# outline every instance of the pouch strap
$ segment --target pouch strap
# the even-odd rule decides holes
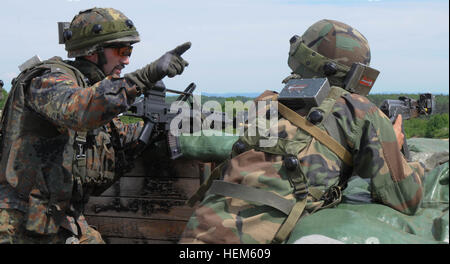
[[[284,242],[288,237],[294,228],[303,212],[306,206],[307,198],[302,199],[295,203],[271,192],[243,185],[218,180],[214,180],[209,190],[209,193],[236,198],[269,206],[278,210],[287,215],[287,218],[277,232],[272,242],[278,244]]]
[[[292,209],[284,223],[283,223],[277,232],[273,240],[272,241],[273,244],[279,244],[285,242],[288,237],[294,228],[303,212],[306,206],[307,199],[306,198],[301,200],[296,203],[295,204]]]
[[[229,159],[228,159],[222,163],[213,170],[208,178],[202,184],[197,190],[186,202],[187,206],[193,207],[197,201],[199,201],[209,189],[213,181],[219,179],[221,175],[222,170],[224,166],[224,165],[228,163]]]
[[[77,176],[83,181],[85,181],[86,173],[86,158],[87,138],[86,140],[87,133],[85,132],[75,132],[74,145],[75,151],[73,161],[74,166],[73,171],[75,176]]]
[[[269,206],[274,208],[282,212],[287,215],[289,214],[294,206],[294,203],[290,200],[284,198],[274,193],[267,191],[251,187],[245,185],[232,183],[219,180],[214,180],[209,190],[209,193],[214,194],[230,197],[236,198]]]

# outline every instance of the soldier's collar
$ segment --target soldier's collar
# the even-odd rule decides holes
[[[84,75],[89,79],[89,81],[90,85],[91,85],[98,82],[103,80],[106,77],[102,70],[94,63],[88,60],[81,58],[77,58],[76,60],[71,62],[72,66],[73,66],[79,70]]]

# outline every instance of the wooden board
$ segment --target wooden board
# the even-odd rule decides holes
[[[86,215],[109,217],[122,217],[138,219],[176,220],[182,221],[188,219],[192,214],[192,208],[185,205],[185,200],[165,199],[132,198],[120,198],[120,205],[115,207],[117,199],[113,197],[92,197],[89,203],[92,206],[88,206],[85,210]],[[108,208],[101,208],[102,205],[111,205],[110,210],[105,210]]]
[[[199,185],[199,179],[189,178],[175,178],[165,179],[146,177],[133,177],[129,176],[120,178],[120,197],[143,197],[180,199],[186,199],[192,195],[197,189]],[[112,186],[103,193],[102,196],[116,196],[116,186]]]
[[[185,205],[186,200],[197,190],[201,182],[211,170],[211,164],[181,159],[172,161],[162,167],[157,168],[144,157],[136,160],[135,167],[131,172],[125,175],[114,185],[99,196],[92,196],[85,208],[85,215],[89,224],[97,228],[106,242],[116,244],[158,244],[177,243],[186,224],[194,209]]]
[[[110,237],[126,239],[134,239],[139,241],[144,240],[154,240],[167,241],[167,243],[176,243],[184,229],[187,221],[151,220],[119,217],[120,218],[112,217],[108,217],[90,216],[88,220],[91,225],[96,226],[106,241]]]

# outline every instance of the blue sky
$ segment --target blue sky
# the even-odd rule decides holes
[[[280,83],[290,72],[287,62],[290,37],[295,34],[301,35],[310,25],[323,18],[338,20],[351,25],[363,33],[370,43],[372,56],[371,66],[381,71],[372,92],[377,93],[395,92],[449,94],[449,2],[440,0],[421,1],[385,0],[337,0],[331,1],[313,0],[229,0],[225,1],[201,0],[146,0],[39,0],[35,1],[15,0],[2,0],[0,17],[2,57],[0,64],[0,76],[9,91],[11,79],[19,73],[17,66],[35,54],[44,59],[57,55],[66,58],[64,46],[58,44],[57,21],[69,21],[81,10],[93,7],[112,7],[120,10],[133,20],[143,40],[136,45],[129,65],[123,72],[135,70],[156,59],[165,52],[186,41],[192,41],[192,48],[183,56],[191,63],[182,76],[163,80],[169,88],[182,90],[191,82],[197,83],[197,92],[220,93],[255,93],[267,90],[279,90],[284,86]]]

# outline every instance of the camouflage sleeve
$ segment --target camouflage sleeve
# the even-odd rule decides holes
[[[134,86],[129,86],[125,79],[121,78],[114,78],[110,76],[99,82],[89,87],[84,88],[78,86],[76,81],[72,77],[67,74],[56,72],[51,72],[35,78],[31,81],[29,90],[26,95],[28,105],[35,111],[55,124],[55,125],[67,127],[74,130],[81,131],[91,130],[105,124],[118,114],[125,111],[130,103],[133,101],[136,93]]]
[[[118,117],[114,117],[112,121],[117,129],[119,134],[122,146],[126,146],[132,147],[140,135],[141,132],[144,126],[144,122],[140,121],[135,123],[127,124],[123,123]],[[112,129],[109,126],[108,130]]]
[[[340,99],[344,99],[346,105],[349,112],[346,116],[351,118],[346,121],[350,144],[354,150],[353,154],[354,168],[356,174],[362,177],[371,179],[371,192],[374,200],[380,202],[406,214],[414,214],[419,207],[423,196],[423,186],[421,179],[424,173],[423,169],[419,167],[414,167],[409,165],[400,151],[392,125],[389,119],[373,104],[367,98],[354,94],[349,94]]]

